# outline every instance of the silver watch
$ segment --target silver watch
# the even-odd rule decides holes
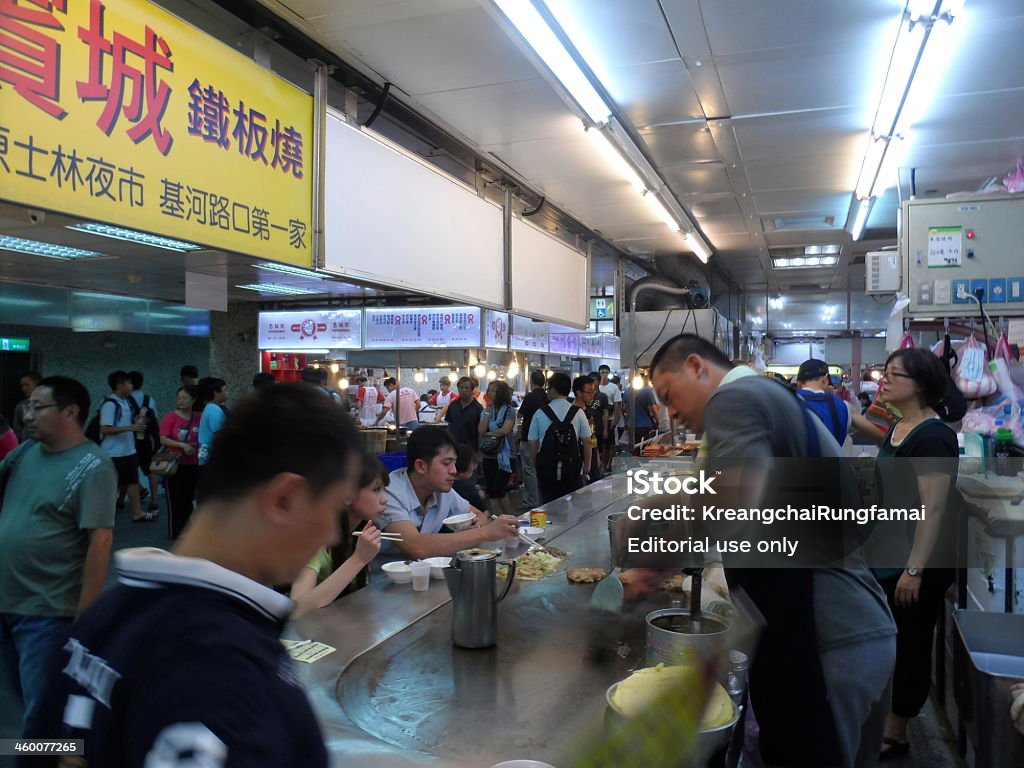
[[[921,569],[914,566],[909,566],[905,569],[906,573],[912,577],[917,577],[921,576]]]

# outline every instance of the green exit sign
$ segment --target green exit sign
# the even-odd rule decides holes
[[[27,338],[0,338],[0,351],[26,352],[30,351],[30,340]]]

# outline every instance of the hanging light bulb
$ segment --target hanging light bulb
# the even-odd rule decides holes
[[[644,387],[644,377],[642,371],[638,370],[634,375],[631,383],[634,390],[641,389]]]
[[[509,379],[513,379],[517,377],[519,372],[519,367],[515,357],[508,367],[506,373],[506,377]]]
[[[494,381],[497,377],[497,370],[495,366],[492,366],[487,372],[486,376],[489,381]]]
[[[423,370],[419,368],[415,369],[413,378],[416,383],[423,383],[426,377]]]
[[[330,370],[332,374],[336,374],[338,373],[340,369],[340,365],[339,364],[335,362],[330,365]]]
[[[349,381],[347,377],[341,377],[337,382],[337,386],[339,390],[347,390],[349,386]]]
[[[319,362],[313,362],[310,366],[314,369],[319,369],[320,365]]]
[[[549,380],[553,373],[551,369],[546,369],[544,372],[545,378]]]
[[[477,363],[473,370],[473,371],[477,379],[483,378],[487,372],[486,366],[482,363]]]

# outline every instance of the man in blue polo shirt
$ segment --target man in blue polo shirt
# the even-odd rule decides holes
[[[475,547],[486,541],[498,541],[517,534],[518,520],[506,514],[491,520],[452,490],[457,474],[456,464],[458,447],[446,428],[427,424],[410,435],[407,446],[407,467],[392,471],[387,489],[387,506],[378,526],[386,532],[402,534],[402,541],[397,544],[404,555],[414,559],[452,555],[461,550]],[[477,519],[472,528],[441,534],[444,518],[468,512],[474,513]]]

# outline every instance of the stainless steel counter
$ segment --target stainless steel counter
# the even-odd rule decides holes
[[[369,586],[297,622],[297,634],[335,646],[338,651],[302,670],[336,765],[384,768],[441,764],[479,768],[513,758],[532,758],[559,766],[572,739],[591,729],[601,732],[605,689],[643,661],[645,613],[670,603],[667,593],[634,607],[619,620],[595,625],[588,609],[593,585],[573,585],[560,573],[540,581],[518,581],[499,608],[498,643],[491,649],[465,650],[451,645],[451,603],[444,581],[432,581],[427,592],[413,592],[410,585],[393,585],[380,575]],[[609,553],[606,514],[626,508],[625,478],[620,474],[546,506],[549,517],[547,542],[571,552],[570,566],[608,566]]]

